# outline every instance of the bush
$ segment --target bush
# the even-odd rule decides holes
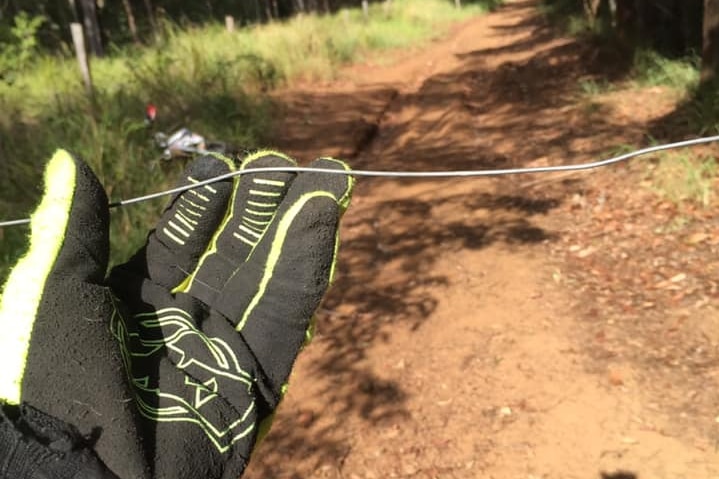
[[[31,64],[32,59],[36,54],[37,44],[37,32],[45,21],[45,18],[41,16],[30,17],[27,13],[23,12],[14,17],[13,26],[3,34],[0,43],[0,79],[7,82],[11,82],[18,73],[22,71]]]

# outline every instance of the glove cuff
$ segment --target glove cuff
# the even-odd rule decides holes
[[[86,438],[81,435],[75,427],[25,404],[19,406],[5,405],[0,408],[0,477],[19,479],[34,479],[39,477],[55,479],[119,479],[116,475],[109,471],[95,453]]]

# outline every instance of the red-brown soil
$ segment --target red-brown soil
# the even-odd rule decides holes
[[[323,478],[670,479],[719,479],[719,215],[714,209],[669,203],[646,185],[652,160],[638,159],[633,162],[578,174],[442,180],[359,179],[353,203],[344,220],[338,278],[318,314],[316,338],[301,357],[271,433],[255,453],[247,478]],[[579,94],[578,81],[598,75],[606,62],[591,45],[560,35],[543,21],[533,2],[515,0],[493,13],[467,21],[425,48],[396,55],[390,64],[352,66],[336,83],[304,86],[280,93],[284,118],[273,145],[305,161],[322,154],[344,157],[357,169],[442,170],[577,163],[606,157],[617,145],[646,146],[648,134],[663,140],[679,134],[669,122],[678,107],[675,95],[663,88],[617,89],[589,101]]]

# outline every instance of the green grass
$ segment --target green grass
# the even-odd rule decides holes
[[[695,57],[668,58],[650,50],[640,49],[635,52],[629,86],[630,88],[660,86],[667,87],[677,92],[689,108],[687,120],[699,136],[717,124],[717,95],[713,92],[700,98],[696,96],[700,76],[699,59]],[[667,153],[660,156],[657,164],[651,171],[650,177],[651,187],[657,194],[678,205],[689,202],[708,207],[714,202],[714,181],[719,171],[714,157],[701,157],[688,153]]]
[[[612,83],[605,79],[599,78],[600,79],[588,78],[579,80],[578,85],[579,90],[582,95],[590,97],[602,94],[613,90],[614,86]]]
[[[694,54],[681,57],[669,57],[649,48],[636,45],[623,44],[606,19],[600,18],[591,26],[580,1],[572,0],[543,0],[540,4],[541,10],[550,21],[572,36],[584,36],[601,52],[612,52],[613,56],[625,51],[632,51],[627,71],[622,71],[621,79],[611,81],[595,77],[582,79],[577,84],[578,98],[584,102],[584,112],[589,116],[601,113],[601,105],[596,101],[596,97],[613,90],[631,91],[642,88],[662,86],[672,90],[680,101],[676,111],[681,111],[682,122],[696,135],[719,133],[719,84],[700,88],[700,58]],[[664,154],[651,170],[649,177],[652,191],[679,205],[689,201],[707,207],[712,203],[714,194],[713,189],[714,180],[719,172],[714,158],[701,158],[687,154]],[[625,153],[621,151],[609,155]]]
[[[0,219],[25,218],[39,199],[43,165],[57,147],[65,147],[82,156],[94,169],[113,200],[161,190],[171,185],[183,166],[178,162],[158,168],[158,154],[143,126],[144,105],[150,100],[160,107],[158,126],[165,131],[181,125],[197,130],[209,138],[227,140],[250,148],[263,145],[272,126],[272,107],[265,93],[281,85],[290,85],[297,80],[333,79],[342,65],[397,48],[420,44],[445,31],[452,23],[495,7],[497,0],[473,2],[458,10],[451,2],[439,0],[394,0],[390,9],[381,4],[371,5],[367,21],[359,9],[344,10],[330,16],[303,15],[287,21],[228,32],[220,25],[186,29],[167,24],[157,44],[150,47],[111,48],[109,57],[91,62],[96,94],[92,102],[84,94],[74,57],[40,56],[23,71],[13,76],[13,84],[0,83]],[[142,243],[163,202],[157,201],[113,210],[111,238],[113,245],[112,262],[122,261]],[[0,282],[7,275],[8,266],[17,259],[25,243],[26,227],[0,228]]]
[[[636,45],[631,46],[623,43],[608,18],[609,12],[601,12],[593,24],[589,20],[581,2],[574,0],[542,0],[539,7],[550,22],[571,36],[583,36],[589,38],[597,49],[614,52],[633,51],[628,78],[637,86],[667,86],[686,93],[692,92],[698,86],[700,58],[690,55],[678,58],[670,58],[652,49]],[[607,91],[608,81],[586,80],[579,84],[580,91],[587,95],[595,95]]]
[[[640,86],[667,86],[676,90],[687,93],[692,91],[697,87],[699,80],[699,59],[694,57],[687,57],[675,59],[665,57],[651,50],[639,49],[634,54],[632,73],[632,79]]]
[[[685,202],[692,202],[707,207],[711,205],[714,197],[713,185],[717,172],[717,164],[715,158],[703,157],[697,157],[690,154],[662,154],[656,166],[651,172],[650,180],[654,191],[663,197],[679,205]]]
[[[539,6],[540,10],[549,20],[552,24],[556,25],[563,31],[572,36],[593,35],[600,33],[600,23],[592,25],[585,13],[582,2],[574,0],[543,0]]]

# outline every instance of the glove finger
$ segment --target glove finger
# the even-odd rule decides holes
[[[97,178],[87,165],[63,150],[58,150],[47,165],[45,171],[45,190],[40,203],[32,216],[29,250],[13,269],[4,288],[0,308],[0,328],[4,332],[0,337],[0,349],[4,355],[3,372],[0,376],[0,398],[19,401],[20,386],[33,327],[47,290],[62,291],[67,282],[102,284],[106,272],[109,250],[109,238],[108,229],[109,213],[107,197]],[[78,318],[67,318],[74,321]]]
[[[114,281],[121,276],[121,272],[151,279],[155,283],[169,289],[175,288],[191,274],[226,214],[227,207],[233,188],[233,178],[228,179],[182,192],[174,196],[162,215],[155,229],[149,234],[146,245],[127,263],[117,268],[111,275],[111,283],[125,281]],[[198,158],[189,165],[183,174],[178,186],[185,186],[228,173],[234,169],[231,160],[212,155],[207,155]]]
[[[188,292],[208,304],[212,304],[219,291],[221,291],[228,280],[248,257],[262,238],[271,223],[292,181],[296,175],[289,172],[260,172],[243,174],[239,177],[231,203],[231,209],[208,251],[202,258],[196,271],[185,287],[178,290]],[[296,166],[295,162],[286,156],[272,152],[259,152],[245,160],[241,168],[247,170],[272,167],[289,167]]]
[[[216,308],[234,323],[257,359],[274,395],[278,397],[300,349],[305,342],[311,318],[332,279],[338,244],[338,228],[341,215],[348,206],[353,180],[350,176],[318,173],[301,173],[293,182],[272,225],[247,262],[225,287]],[[344,163],[330,159],[320,159],[310,166],[317,168],[349,169]]]

